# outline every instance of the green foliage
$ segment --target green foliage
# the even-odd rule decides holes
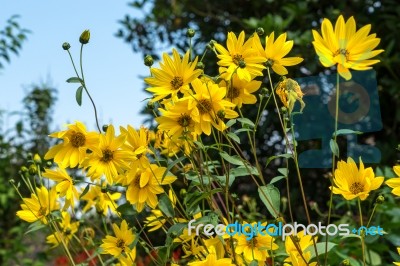
[[[5,25],[4,29],[0,30],[0,69],[4,68],[4,62],[9,63],[11,54],[18,55],[20,50],[22,49],[22,43],[26,40],[27,36],[30,31],[26,29],[20,27],[19,23],[17,21],[19,16],[15,15],[6,21],[6,25]]]

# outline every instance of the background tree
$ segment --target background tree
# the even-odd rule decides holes
[[[20,27],[17,21],[18,17],[16,14],[6,21],[6,25],[5,25],[4,29],[0,30],[0,71],[4,66],[4,62],[10,62],[10,58],[11,54],[16,54],[17,56],[22,48],[22,43],[27,39],[27,35],[30,31],[26,29]]]

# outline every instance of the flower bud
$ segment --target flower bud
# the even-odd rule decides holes
[[[65,50],[69,50],[71,46],[68,42],[64,42],[62,45],[62,48]]]
[[[189,28],[186,33],[187,37],[191,38],[195,36],[195,30],[191,28]]]
[[[37,172],[37,167],[33,164],[32,163],[29,167],[29,174],[31,175],[35,175]]]
[[[349,260],[347,259],[346,259],[342,261],[340,265],[345,266],[350,266],[351,264]]]
[[[109,125],[103,125],[102,128],[103,132],[107,132],[108,126]]]
[[[85,30],[85,32],[84,30],[80,36],[79,41],[82,44],[87,44],[89,42],[90,38],[90,32],[89,30]]]
[[[383,195],[379,195],[376,200],[376,204],[380,204],[384,203],[385,199]]]
[[[183,188],[180,190],[180,195],[183,199],[186,195],[187,193],[187,190]]]
[[[21,169],[22,172],[24,173],[29,171],[27,167],[26,166],[22,166]]]
[[[202,71],[205,67],[204,63],[202,62],[198,62],[196,66],[196,69],[201,69]]]
[[[37,164],[41,164],[42,163],[41,156],[40,158],[39,154],[35,154],[33,160],[34,158],[34,162]]]
[[[144,64],[149,67],[151,67],[153,65],[154,61],[152,56],[150,55],[146,55],[144,59]]]
[[[264,29],[262,27],[258,27],[256,30],[256,33],[260,36],[264,35]]]
[[[103,184],[101,188],[101,192],[103,193],[107,193],[108,191],[107,185]]]

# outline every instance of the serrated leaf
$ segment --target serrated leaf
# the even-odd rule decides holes
[[[241,157],[236,156],[232,156],[228,154],[225,152],[220,152],[220,156],[225,160],[230,163],[236,165],[240,165],[240,166],[244,165],[241,159],[239,158]]]
[[[258,190],[259,196],[264,204],[267,208],[271,215],[275,218],[279,217],[280,207],[280,193],[278,189],[274,185],[270,184],[267,184],[269,185],[259,187]]]
[[[71,77],[67,79],[66,82],[69,83],[82,83],[82,80],[80,78],[76,77]]]
[[[236,142],[240,144],[240,139],[235,133],[231,132],[227,133],[227,136]]]
[[[83,87],[81,86],[77,89],[76,94],[76,100],[79,106],[81,106],[82,102]]]
[[[175,216],[174,209],[174,208],[169,198],[166,194],[162,194],[159,199],[159,202],[158,206],[159,208],[162,212],[164,214],[168,217],[171,218]]]
[[[88,184],[83,191],[79,197],[81,199],[86,193],[87,195],[87,191],[88,192],[90,188],[90,184]]]
[[[334,137],[336,134],[336,136],[340,135],[355,134],[360,134],[364,133],[360,131],[356,131],[349,129],[339,129],[341,130],[336,130],[338,131],[334,132],[332,136]]]
[[[339,148],[336,142],[332,139],[330,141],[330,148],[333,153],[336,157],[339,157]]]

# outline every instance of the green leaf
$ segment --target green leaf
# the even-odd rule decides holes
[[[267,184],[269,185],[259,187],[258,190],[259,195],[262,201],[267,208],[271,215],[275,218],[279,217],[280,207],[280,193],[278,189],[274,185],[270,184]]]
[[[246,118],[238,118],[236,119],[244,125],[247,125],[253,128],[255,127],[255,125],[250,119]]]
[[[240,166],[236,168],[231,169],[230,171],[230,175],[239,176],[249,176],[250,174],[253,175],[259,175],[257,168],[253,166],[247,165],[247,167],[245,166]]]
[[[251,132],[252,130],[248,128],[243,128],[239,129],[233,132],[236,134],[243,132]]]
[[[328,242],[327,249],[326,251],[325,247],[326,249],[326,243],[324,242],[320,242],[322,243],[316,243],[316,248],[319,256],[320,255],[324,254],[328,252],[332,249],[332,248],[336,246],[337,244],[330,242]],[[315,253],[315,249],[314,245],[312,245],[308,247],[304,252],[308,252],[308,250],[311,254],[311,258],[313,258],[317,255]]]
[[[270,182],[270,184],[272,184],[278,182],[279,180],[287,178],[286,176],[277,176],[273,178],[272,178]]]
[[[67,79],[66,82],[69,83],[82,83],[82,80],[80,78],[76,77],[71,77]]]
[[[228,128],[235,124],[236,123],[236,119],[232,119],[230,120],[226,123],[226,127]]]
[[[231,132],[227,133],[227,136],[236,142],[240,144],[240,139],[235,133]]]
[[[236,155],[234,156],[232,156],[228,154],[225,152],[220,152],[220,156],[225,160],[232,164],[236,165],[240,165],[240,166],[244,165],[240,157]]]
[[[188,197],[187,204],[187,208],[186,210],[189,215],[194,214],[194,213],[197,209],[199,202],[205,198],[209,198],[210,197],[214,194],[222,192],[224,190],[221,188],[216,188],[218,189],[214,189],[208,192],[205,192],[201,193],[197,191],[193,193],[195,194]]]
[[[164,214],[168,217],[171,218],[175,216],[174,209],[174,208],[169,198],[166,194],[162,194],[159,198],[159,202],[158,206],[159,208],[162,212]]]
[[[293,155],[291,154],[279,154],[281,155],[277,155],[269,157],[266,162],[265,169],[271,161],[278,158],[285,158],[290,159],[288,158],[293,158]]]
[[[366,261],[367,265],[374,266],[378,266],[382,265],[382,260],[378,253],[369,249],[366,252],[367,256],[366,257]]]
[[[119,206],[118,207],[116,210],[123,215],[136,215],[137,213],[137,212],[134,208],[132,204],[128,202],[125,203]]]
[[[179,223],[172,225],[169,229],[167,233],[166,246],[169,247],[172,245],[174,239],[182,234],[183,230],[188,227],[187,223]]]
[[[277,168],[278,172],[282,174],[283,176],[288,177],[288,169],[286,168],[278,168],[278,170]]]
[[[76,94],[76,100],[79,106],[81,106],[82,102],[82,99],[83,87],[81,86],[77,89]]]
[[[251,266],[258,266],[259,264],[257,260],[255,260],[251,261],[252,262],[248,265]]]
[[[340,135],[355,134],[361,134],[364,133],[360,131],[356,131],[349,129],[340,129],[333,133],[332,137]]]
[[[332,139],[330,141],[330,146],[331,150],[336,157],[339,157],[339,148],[337,143]]]
[[[39,220],[33,223],[29,226],[27,232],[26,230],[25,234],[29,234],[29,233],[37,231],[45,227],[46,227],[46,225],[40,222],[42,221]]]
[[[87,184],[87,185],[81,194],[79,198],[81,199],[86,193],[87,195],[88,190],[89,192],[90,184]]]

